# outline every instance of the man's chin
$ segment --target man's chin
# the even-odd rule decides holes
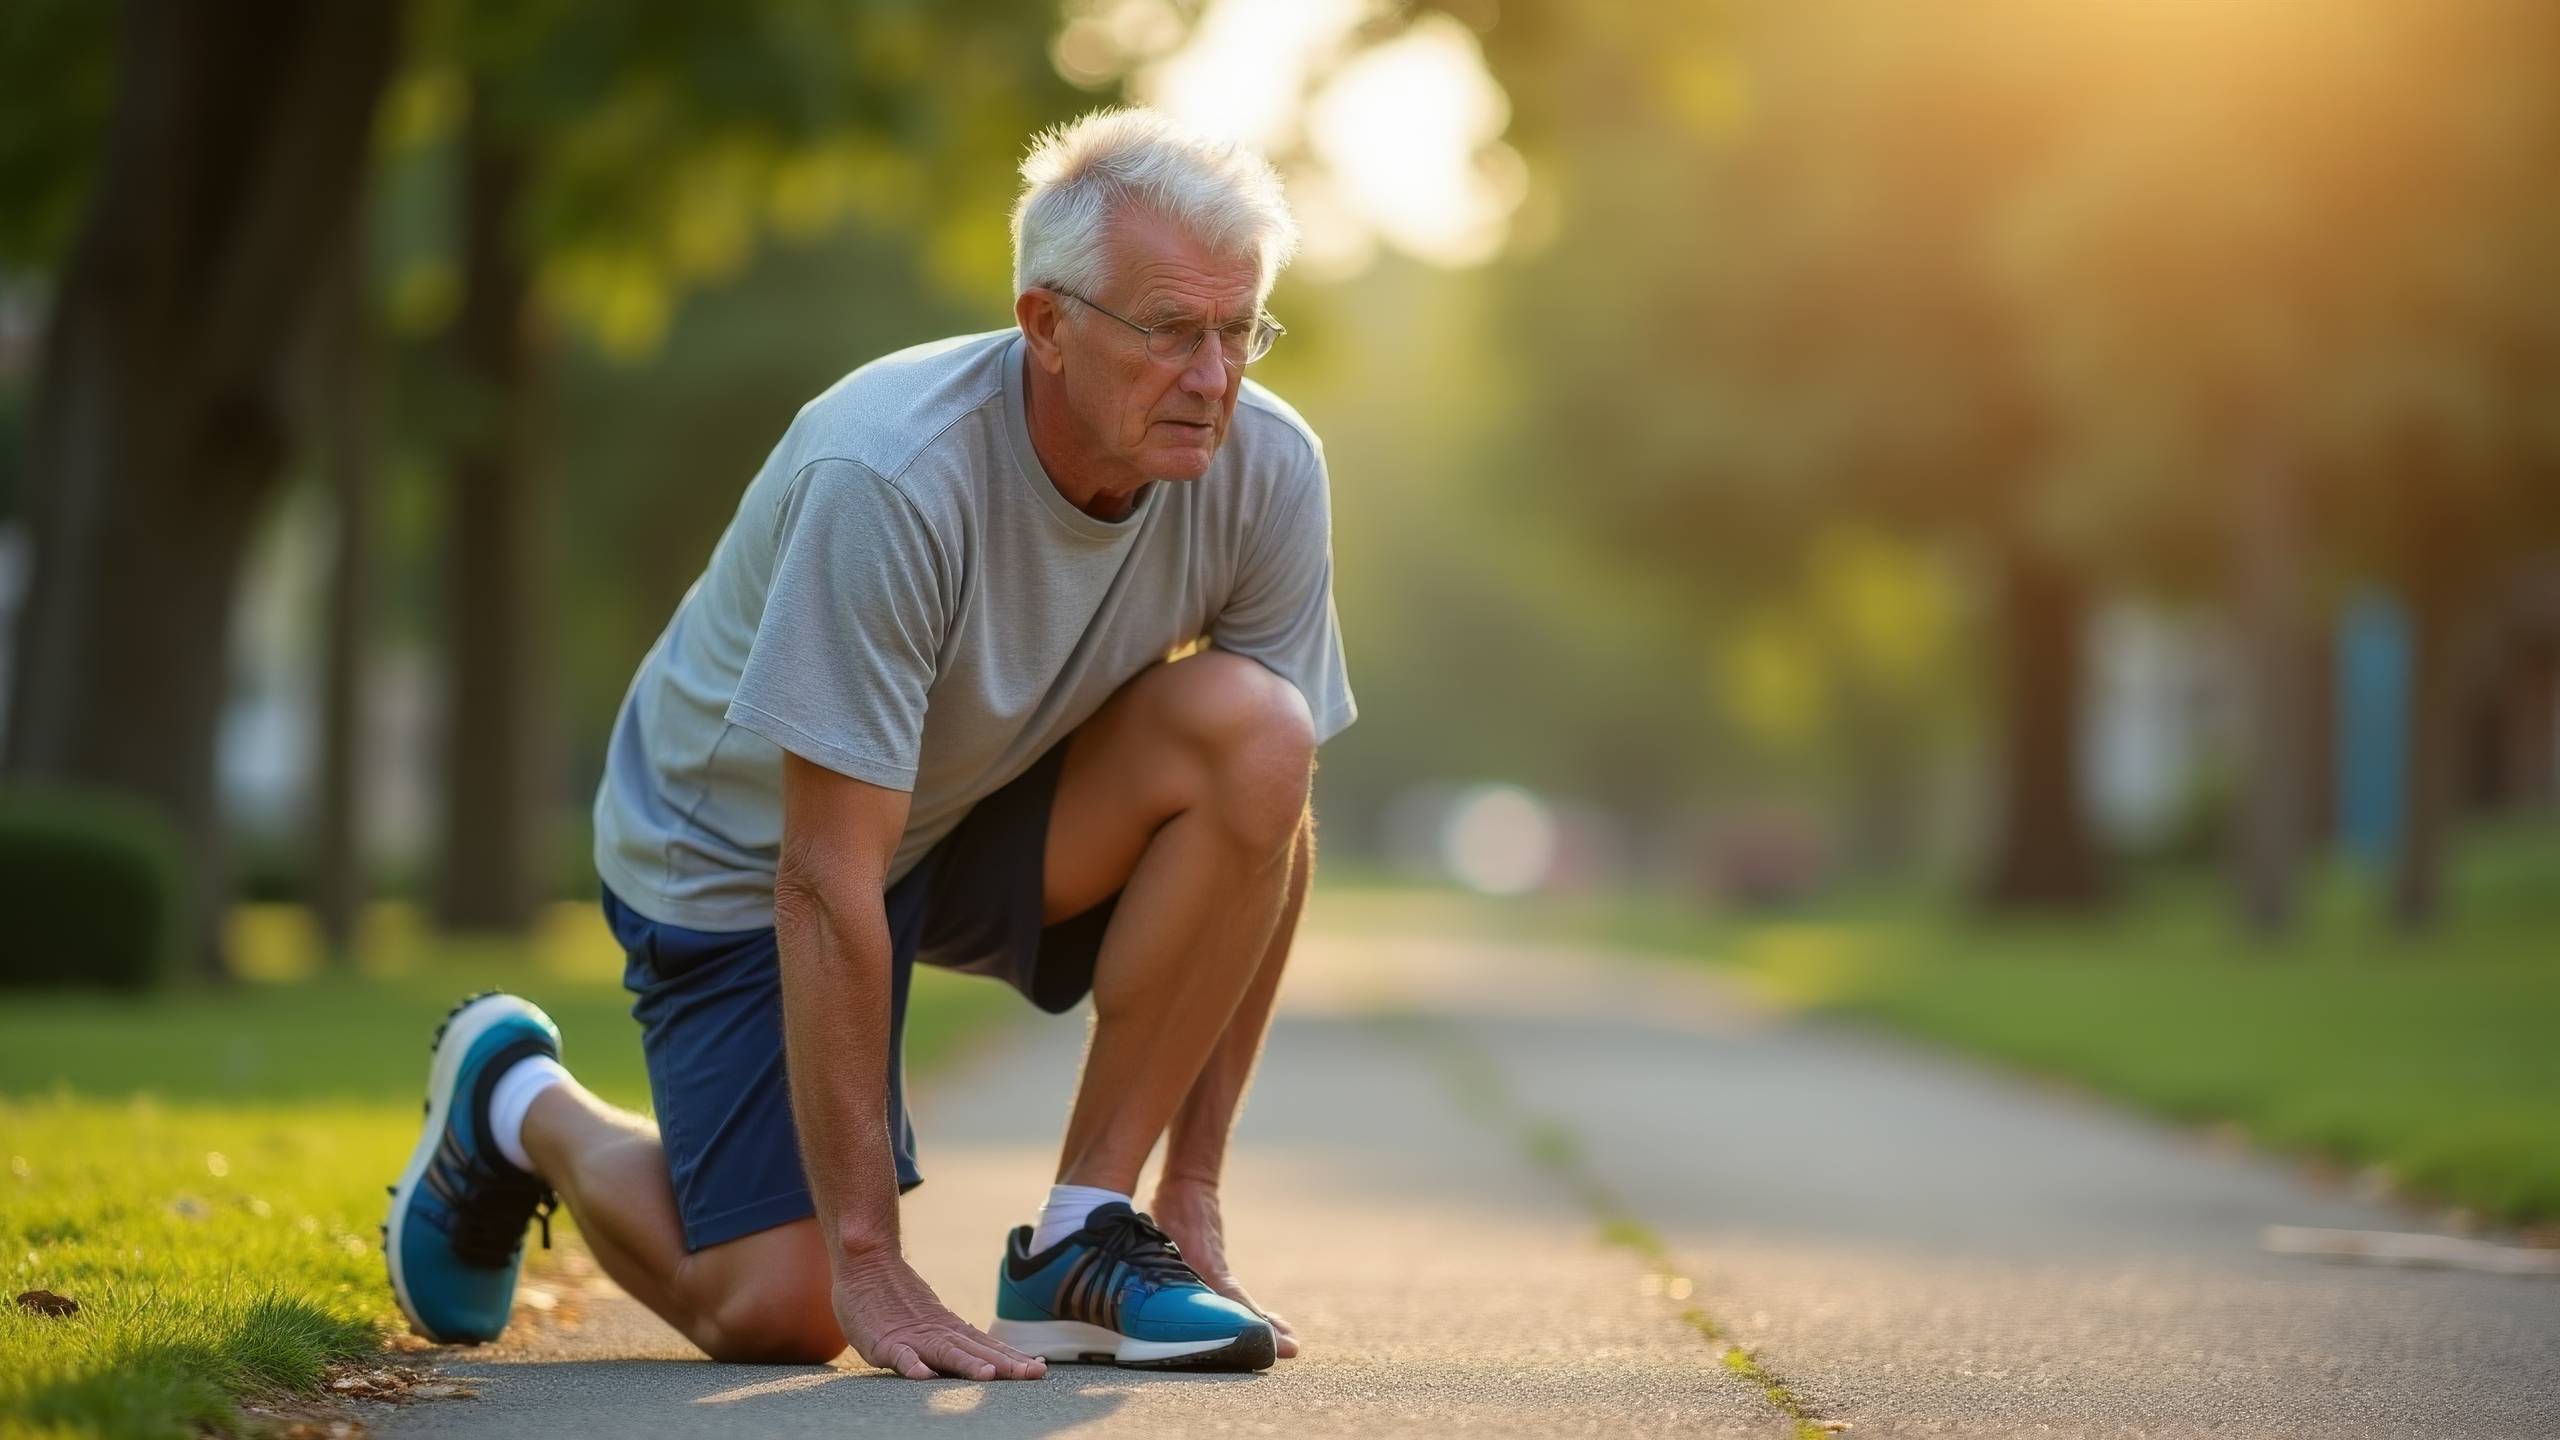
[[[1152,479],[1172,481],[1194,481],[1204,476],[1214,459],[1214,450],[1184,447],[1151,455],[1143,471]]]

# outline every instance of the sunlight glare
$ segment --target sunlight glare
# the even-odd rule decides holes
[[[1510,120],[1508,98],[1488,73],[1475,34],[1448,16],[1430,15],[1417,20],[1407,32],[1348,61],[1311,103],[1307,117],[1310,145],[1342,191],[1345,202],[1399,250],[1449,267],[1481,263],[1500,249],[1510,217],[1526,194],[1525,169],[1516,153],[1498,139]]]
[[[1372,0],[1218,0],[1202,16],[1188,44],[1137,75],[1131,87],[1134,97],[1210,134],[1238,140],[1274,155],[1286,151],[1296,140],[1302,100],[1312,80],[1333,63],[1353,31],[1373,10]]]
[[[1394,36],[1357,53],[1347,53],[1357,31],[1384,14],[1376,0],[1214,0],[1185,45],[1131,75],[1130,95],[1206,131],[1256,145],[1284,165],[1305,238],[1303,264],[1321,277],[1340,278],[1363,269],[1383,243],[1412,256],[1451,267],[1481,263],[1498,252],[1527,190],[1525,165],[1500,138],[1509,120],[1509,100],[1490,74],[1474,32],[1448,15],[1424,14]]]

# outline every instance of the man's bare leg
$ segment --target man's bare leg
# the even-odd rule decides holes
[[[540,1175],[558,1192],[599,1264],[616,1283],[715,1359],[737,1362],[823,1363],[846,1348],[831,1307],[826,1252],[814,1219],[801,1220],[688,1254],[657,1128],[645,1119],[607,1104],[573,1081],[551,1087],[535,1100],[524,1121],[522,1140]]]
[[[1141,675],[1080,730],[1063,770],[1050,833],[1050,919],[1064,919],[1100,901],[1077,888],[1108,868],[1115,843],[1140,845],[1103,940],[1094,983],[1095,1026],[1062,1149],[1058,1181],[1131,1194],[1148,1155],[1185,1102],[1261,970],[1290,898],[1313,761],[1313,727],[1294,688],[1253,661],[1210,650]]]
[[[1294,1358],[1300,1350],[1293,1327],[1282,1317],[1258,1305],[1234,1274],[1224,1251],[1220,1187],[1227,1141],[1266,1038],[1286,962],[1313,877],[1316,823],[1311,809],[1303,818],[1293,850],[1289,888],[1280,919],[1251,984],[1170,1128],[1165,1161],[1151,1209],[1197,1272],[1215,1290],[1264,1315],[1273,1324],[1278,1358]]]

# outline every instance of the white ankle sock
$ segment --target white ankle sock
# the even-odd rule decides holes
[[[1095,1187],[1054,1184],[1037,1220],[1028,1252],[1037,1255],[1083,1228],[1092,1211],[1105,1203],[1133,1204],[1131,1196]]]
[[[536,1169],[523,1147],[521,1136],[523,1121],[533,1102],[543,1091],[573,1078],[557,1060],[545,1055],[532,1055],[511,1065],[502,1073],[493,1090],[490,1109],[491,1139],[507,1162],[531,1174]]]

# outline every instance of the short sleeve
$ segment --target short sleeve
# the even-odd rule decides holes
[[[824,459],[801,471],[782,504],[769,591],[726,718],[794,754],[836,772],[890,788],[912,790],[917,772],[927,699],[947,624],[940,550],[924,518],[905,495],[865,465]]]
[[[1211,640],[1218,648],[1254,659],[1297,686],[1314,718],[1318,744],[1334,736],[1356,719],[1333,596],[1329,487],[1320,452],[1312,462],[1313,473],[1294,486],[1295,497],[1283,497],[1259,532],[1247,538],[1243,567],[1227,603],[1212,623]]]

